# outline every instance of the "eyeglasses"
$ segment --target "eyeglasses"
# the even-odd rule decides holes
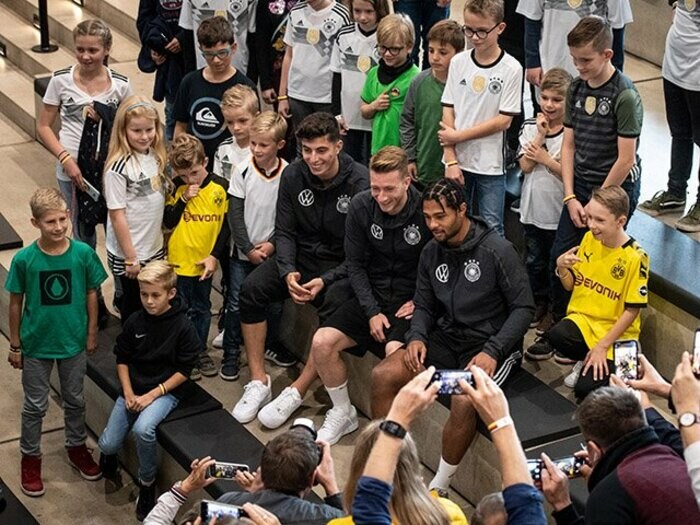
[[[228,57],[231,53],[231,47],[229,46],[216,51],[206,51],[200,48],[202,54],[205,59],[211,60],[215,58],[224,59]]]
[[[476,36],[477,39],[482,40],[486,38],[490,33],[500,25],[500,22],[488,30],[475,30],[466,26],[466,25],[462,26],[462,30],[467,38],[472,38],[470,37]]]
[[[374,47],[378,52],[380,56],[382,56],[387,53],[393,57],[397,56],[404,48],[404,46],[398,47],[389,47],[378,45]]]

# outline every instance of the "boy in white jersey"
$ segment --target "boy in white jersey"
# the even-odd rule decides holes
[[[613,64],[622,72],[624,60],[624,26],[633,21],[629,0],[519,0],[516,12],[524,16],[526,29],[524,42],[525,54],[526,80],[531,84],[539,87],[542,79],[543,72],[555,67],[563,68],[573,76],[577,76],[577,72],[566,45],[566,36],[584,16],[597,15],[607,20],[613,28]]]
[[[306,0],[298,3],[290,12],[284,39],[286,47],[282,70],[278,100],[280,113],[286,118],[291,118],[295,130],[306,116],[319,111],[331,112],[332,90],[332,73],[330,68],[333,45],[340,29],[350,23],[350,14],[345,6],[335,0]]]
[[[464,7],[465,36],[473,48],[453,57],[442,99],[443,117],[438,136],[444,152],[445,176],[466,185],[469,210],[474,210],[503,236],[503,216],[505,196],[505,132],[509,127],[514,116],[520,114],[522,94],[522,69],[518,61],[499,47],[498,37],[505,29],[503,0],[467,0]]]
[[[248,46],[248,34],[255,31],[255,13],[257,0],[185,0],[182,5],[179,22],[181,28],[191,31],[195,36],[202,21],[213,16],[222,16],[227,18],[230,23],[234,33],[236,45],[236,51],[231,62],[235,68],[248,76],[248,69],[250,54]],[[208,65],[199,47],[195,44],[194,49],[196,61],[196,69],[200,69]]]
[[[232,136],[220,143],[214,157],[213,172],[218,175],[230,181],[233,168],[250,158],[249,133],[252,122],[259,113],[259,103],[256,93],[248,85],[236,85],[224,92],[221,102],[221,110],[227,127]]]
[[[226,312],[223,342],[224,354],[219,374],[222,379],[232,381],[239,378],[240,346],[242,342],[239,309],[239,293],[245,277],[258,265],[274,253],[275,247],[271,241],[274,233],[278,190],[282,172],[287,165],[286,161],[277,155],[284,146],[287,124],[280,115],[271,111],[265,111],[255,118],[250,127],[250,144],[251,156],[234,168],[229,189],[231,197],[231,211],[229,221],[233,242],[235,246],[229,262],[229,283],[226,300]]]

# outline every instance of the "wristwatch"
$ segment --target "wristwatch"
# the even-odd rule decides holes
[[[407,432],[405,428],[399,424],[393,421],[387,420],[380,423],[379,428],[385,433],[399,439],[403,439],[406,435]]]
[[[695,424],[700,423],[700,417],[696,414],[692,412],[685,412],[680,414],[678,418],[679,426],[682,427],[690,427]]]

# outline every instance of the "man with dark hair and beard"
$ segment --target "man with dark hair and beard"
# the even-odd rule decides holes
[[[374,369],[372,379],[372,409],[374,418],[386,416],[396,392],[414,376],[431,365],[439,369],[466,369],[476,364],[500,385],[520,362],[523,338],[534,313],[534,303],[525,269],[513,246],[480,218],[468,215],[463,188],[453,181],[441,179],[427,187],[423,195],[423,214],[434,239],[425,246],[420,258],[414,300],[415,308],[410,328],[406,335],[407,346],[393,353]],[[452,396],[450,416],[443,430],[442,455],[437,473],[430,484],[430,488],[446,489],[476,433],[477,415],[467,396]]]

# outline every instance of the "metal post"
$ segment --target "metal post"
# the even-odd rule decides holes
[[[39,13],[40,45],[34,46],[32,47],[32,51],[39,53],[50,53],[58,50],[58,46],[50,43],[49,36],[48,13],[47,0],[39,0]]]

